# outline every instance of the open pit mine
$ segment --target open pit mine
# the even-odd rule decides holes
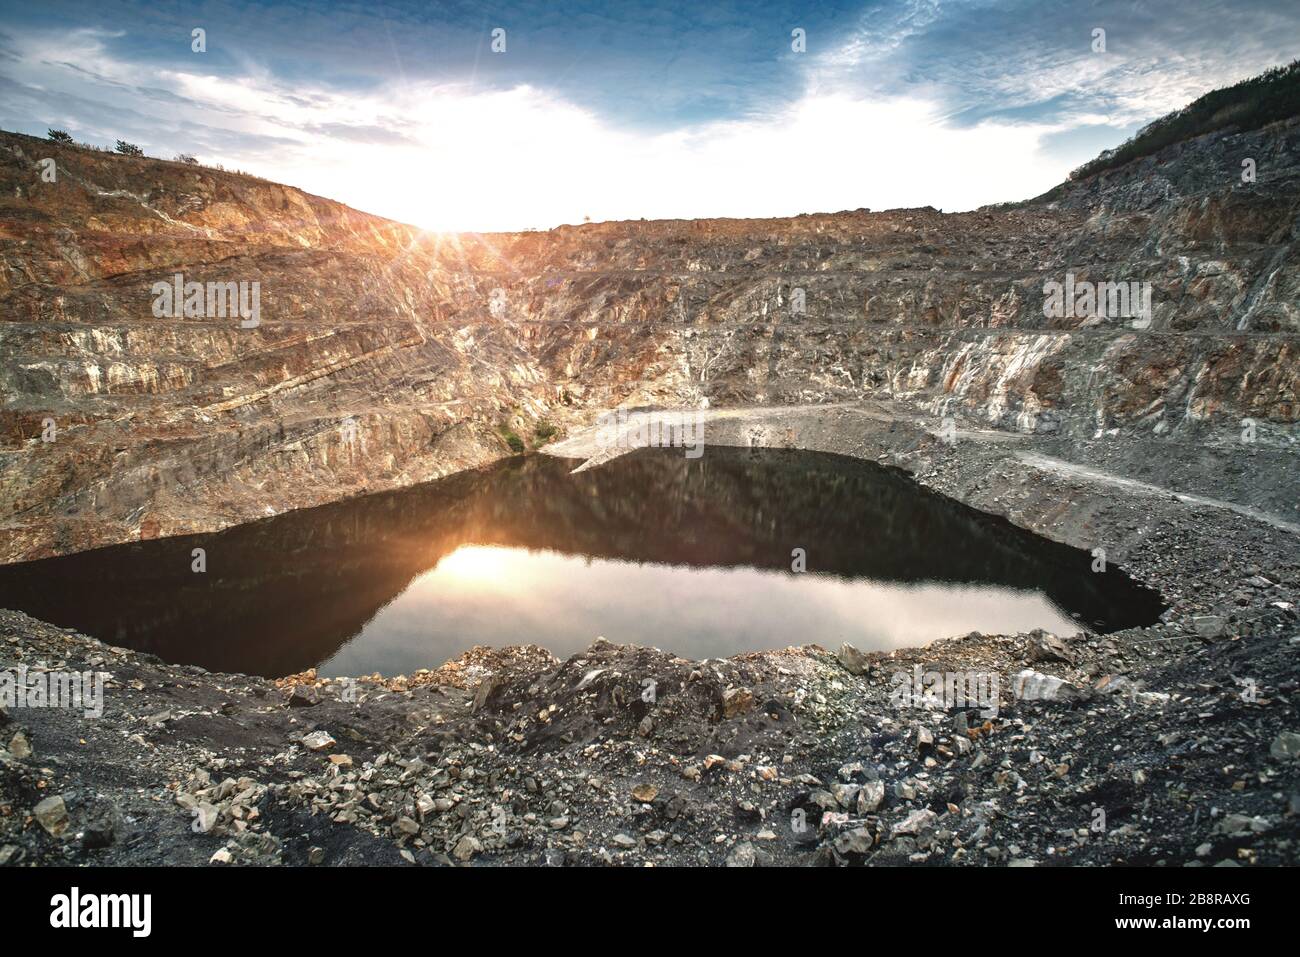
[[[0,864],[1025,864],[1256,865],[1300,862],[1300,501],[1296,494],[1300,373],[1300,119],[1190,137],[1022,202],[952,214],[924,208],[808,214],[787,219],[606,222],[511,234],[432,234],[253,176],[0,133],[0,605],[0,823]],[[79,675],[82,708],[42,707]]]

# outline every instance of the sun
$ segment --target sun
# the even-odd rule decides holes
[[[492,582],[501,580],[506,574],[508,563],[506,550],[488,546],[467,545],[460,547],[443,558],[437,564],[436,571],[440,574],[467,582]]]

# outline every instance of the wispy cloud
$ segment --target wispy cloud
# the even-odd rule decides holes
[[[810,75],[817,86],[889,95],[905,90],[925,94],[944,105],[952,122],[974,123],[994,116],[1064,125],[1105,121],[1118,128],[1146,121],[1181,106],[1205,92],[1293,58],[1300,49],[1300,6],[1283,0],[1223,3],[1216,0],[1153,0],[1140,4],[1103,0],[1085,5],[1065,0],[977,0],[964,2],[910,1],[869,8],[848,38],[815,58]],[[1093,30],[1105,30],[1105,52],[1093,51]]]
[[[1035,152],[1040,129],[1022,124],[961,131],[940,124],[937,105],[905,97],[867,100],[846,94],[807,95],[767,115],[692,124],[666,132],[627,129],[610,123],[593,112],[531,85],[493,92],[465,84],[405,83],[362,94],[296,87],[293,97],[275,80],[208,75],[114,62],[93,36],[81,36],[85,58],[110,86],[46,58],[24,58],[24,70],[42,78],[43,96],[29,85],[28,107],[60,102],[72,109],[87,87],[117,102],[113,128],[75,126],[75,134],[134,139],[157,156],[184,151],[270,176],[381,214],[440,229],[516,229],[595,219],[789,215],[811,210],[932,204],[953,208],[1020,196],[1028,184],[1046,189],[1059,175],[1059,163],[1043,161]],[[140,105],[158,85],[171,91],[185,107],[156,118]]]
[[[107,28],[89,6],[80,28],[21,21],[0,38],[0,98],[15,127],[38,134],[52,124],[97,143],[126,138],[163,157],[184,151],[305,188],[373,212],[443,230],[543,227],[582,219],[786,215],[811,211],[929,204],[955,210],[1031,195],[1056,183],[1073,167],[1143,123],[1218,86],[1285,60],[1300,36],[1300,9],[1281,3],[1096,3],[1084,8],[1054,0],[905,0],[852,9],[829,3],[816,20],[800,20],[799,8],[723,6],[703,12],[652,3],[615,15],[564,3],[498,11],[486,19],[477,7],[442,5],[429,17],[417,6],[339,9],[327,16],[290,6],[206,5],[200,15],[163,5]],[[196,16],[209,24],[209,55],[191,55],[187,30]],[[507,55],[487,51],[487,28],[498,19],[511,25]],[[808,22],[808,53],[790,50],[790,28]],[[441,59],[412,44],[436,25]],[[1090,49],[1094,27],[1107,30],[1106,53]]]

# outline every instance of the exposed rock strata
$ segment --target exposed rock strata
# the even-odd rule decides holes
[[[513,236],[431,237],[265,181],[3,137],[0,296],[3,558],[12,560],[150,536],[208,529],[361,491],[408,484],[505,455],[498,427],[556,421],[580,444],[598,409],[616,404],[710,405],[708,442],[815,448],[893,463],[942,492],[1069,544],[1100,548],[1173,604],[1162,625],[1108,636],[969,636],[890,656],[830,653],[814,647],[693,663],[650,649],[599,645],[562,663],[543,649],[479,650],[433,671],[353,688],[303,675],[278,684],[181,668],[0,611],[0,667],[100,669],[112,675],[101,720],[54,708],[0,712],[0,863],[884,863],[1295,864],[1300,857],[1295,650],[1300,580],[1295,523],[1297,129],[1206,137],[1030,203],[949,216],[930,210],[840,213],[776,221],[605,224]],[[1059,694],[1050,701],[1007,701],[992,720],[963,709],[901,710],[889,699],[895,674],[913,667],[986,671]],[[153,318],[148,290],[180,269],[198,279],[263,282],[262,325]],[[1152,282],[1152,326],[1044,318],[1041,286],[1070,272],[1092,280]],[[1258,159],[1260,182],[1247,188],[1235,179],[1241,154]],[[34,161],[55,155],[61,182],[40,184]],[[934,435],[945,414],[959,420],[953,443]],[[807,312],[789,315],[795,288],[806,290]],[[1257,441],[1241,441],[1242,417],[1256,420]],[[54,442],[40,441],[45,417],[59,428]]]
[[[1259,456],[1293,456],[1297,413],[1299,131],[1295,122],[1249,133],[1210,135],[1056,192],[1054,198],[954,215],[926,209],[808,215],[785,220],[607,223],[520,234],[435,236],[249,176],[63,147],[13,133],[0,136],[0,202],[1,500],[0,559],[28,558],[142,537],[200,531],[354,493],[422,481],[505,455],[502,422],[529,438],[540,419],[578,428],[615,404],[717,407],[888,399],[936,421],[948,415],[1010,432],[1051,436],[1071,461],[1092,460],[1091,440],[1118,438],[1110,467],[1159,484],[1184,482],[1189,492],[1250,495],[1232,481],[1243,417],[1255,420]],[[262,324],[246,330],[234,319],[155,319],[150,288],[179,272],[192,281],[260,281]],[[1149,328],[1135,329],[1127,319],[1045,318],[1043,285],[1069,273],[1085,282],[1151,282],[1154,308]],[[1257,158],[1258,183],[1239,182],[1241,155]],[[56,158],[59,181],[41,183],[36,160]],[[1271,462],[1260,484],[1277,486],[1280,470]],[[58,429],[54,442],[41,441],[46,418]],[[799,289],[806,309],[791,313]]]

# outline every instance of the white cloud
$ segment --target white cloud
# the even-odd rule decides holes
[[[775,216],[867,206],[874,208],[927,204],[955,210],[1034,194],[1061,180],[1067,165],[1040,155],[1037,143],[1048,127],[991,125],[957,131],[939,124],[937,105],[905,98],[879,102],[838,95],[809,96],[778,115],[742,122],[715,123],[652,136],[613,129],[586,111],[529,87],[494,93],[431,89],[411,93],[387,107],[408,119],[405,133],[420,145],[381,147],[332,140],[315,142],[308,155],[276,161],[275,176],[372,211],[433,228],[497,230],[597,219]],[[324,111],[334,120],[359,115],[353,103]]]
[[[367,97],[330,96],[310,107],[283,101],[277,92],[217,77],[175,76],[174,89],[189,97],[242,112],[192,118],[233,132],[280,136],[298,145],[239,147],[237,135],[226,153],[204,157],[343,201],[358,208],[437,230],[507,230],[592,219],[776,216],[850,208],[931,205],[953,210],[1031,195],[1060,181],[1068,165],[1039,155],[1038,142],[1046,127],[987,125],[961,131],[942,126],[937,105],[914,99],[872,101],[845,95],[808,96],[777,115],[740,122],[717,122],[660,135],[614,129],[590,112],[526,86],[499,93],[434,87]],[[409,144],[367,143],[311,131],[316,126],[374,124],[378,114],[400,115]]]
[[[113,60],[102,45],[102,36],[82,31],[58,45],[45,38],[26,47],[23,62],[9,71],[25,84],[107,103],[139,115],[141,129],[113,130],[108,120],[92,126],[106,142],[117,136],[140,142],[157,155],[185,151],[345,202],[359,209],[439,230],[508,230],[593,219],[780,216],[848,208],[932,205],[949,210],[1032,196],[1061,181],[1071,164],[1039,150],[1041,138],[1059,127],[989,123],[961,130],[943,125],[940,104],[916,97],[870,98],[821,86],[781,111],[751,119],[694,125],[663,134],[624,129],[533,86],[492,92],[461,85],[407,85],[362,94],[285,86],[262,72],[233,78]],[[195,104],[162,111],[142,90],[168,90]],[[85,73],[64,64],[71,48]]]

